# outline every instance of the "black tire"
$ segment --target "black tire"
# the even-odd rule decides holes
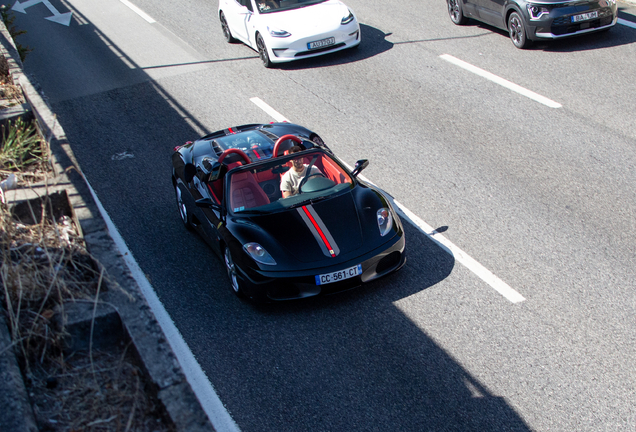
[[[228,25],[223,12],[221,12],[220,15],[220,19],[223,32],[224,38],[226,42],[231,43],[235,42],[235,38],[232,35],[230,30],[229,25]]]
[[[257,46],[260,58],[262,63],[265,68],[271,68],[273,65],[269,57],[266,46],[262,37],[259,33],[257,36]]]
[[[519,13],[515,11],[510,14],[508,18],[508,29],[511,40],[515,47],[520,49],[524,49],[530,47],[531,41],[527,37],[525,25],[523,19]]]
[[[452,22],[457,25],[464,25],[468,23],[468,18],[464,16],[461,4],[461,0],[447,0],[447,3],[449,16]]]
[[[228,276],[230,280],[230,286],[232,290],[238,297],[243,298],[245,297],[244,290],[242,286],[241,282],[238,276],[237,272],[229,247],[226,246],[224,252],[224,262]]]
[[[188,212],[187,208],[183,200],[182,192],[177,182],[174,186],[175,190],[176,199],[180,217],[186,229],[192,230],[192,226],[190,220],[190,216]]]

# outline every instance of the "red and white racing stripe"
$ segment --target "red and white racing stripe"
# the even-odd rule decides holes
[[[322,220],[311,205],[296,208],[305,223],[316,239],[324,254],[329,257],[336,257],[340,252],[340,251],[334,239]]]

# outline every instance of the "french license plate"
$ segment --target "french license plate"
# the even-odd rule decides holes
[[[335,37],[330,37],[328,38],[307,43],[308,50],[320,48],[332,45],[336,44],[335,43]]]
[[[342,270],[330,273],[318,275],[315,275],[316,285],[323,285],[340,281],[355,277],[356,276],[362,274],[362,268],[360,263],[358,265]]]
[[[584,21],[596,18],[598,18],[598,11],[594,11],[592,12],[576,15],[571,17],[572,22],[577,22]]]

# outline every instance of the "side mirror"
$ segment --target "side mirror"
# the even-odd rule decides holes
[[[190,183],[196,174],[196,168],[193,164],[189,163],[185,165],[184,170],[184,180],[186,183]]]
[[[369,165],[369,161],[365,159],[361,160],[358,160],[355,165],[355,167],[352,172],[352,175],[355,177],[363,170]]]
[[[205,208],[209,208],[217,211],[221,211],[221,206],[218,204],[214,202],[209,198],[202,198],[195,201],[195,204],[199,207]]]

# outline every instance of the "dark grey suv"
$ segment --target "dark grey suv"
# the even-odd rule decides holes
[[[460,25],[466,24],[469,17],[509,32],[513,44],[518,48],[528,48],[533,40],[563,38],[593,32],[608,30],[617,23],[617,7],[616,0],[573,0],[569,1],[547,0],[532,1],[520,0],[447,0],[448,12],[453,23]]]

